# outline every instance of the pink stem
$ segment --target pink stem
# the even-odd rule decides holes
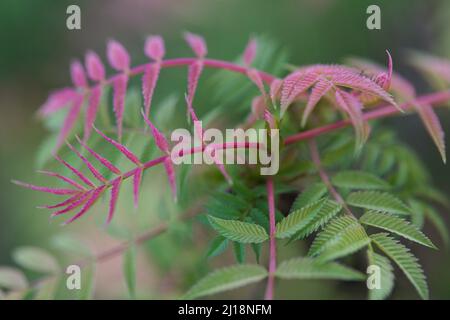
[[[276,229],[275,220],[275,209],[274,190],[274,186],[273,181],[270,177],[267,181],[267,193],[268,197],[269,217],[270,230],[269,231],[269,269],[268,280],[265,295],[265,300],[273,300],[274,294],[274,285],[276,266],[276,246],[275,233]]]
[[[325,133],[339,129],[350,125],[352,123],[348,120],[342,120],[331,124],[326,125],[303,132],[296,134],[290,136],[286,138],[284,144],[287,145],[300,141],[310,139]],[[419,97],[415,100],[419,105],[424,104],[434,104],[443,103],[450,100],[450,91],[442,91]],[[370,120],[382,118],[395,114],[399,112],[394,106],[389,105],[378,108],[372,111],[367,112],[362,116],[366,120]],[[407,110],[411,108],[413,103],[411,102],[407,102],[401,105],[401,109]]]

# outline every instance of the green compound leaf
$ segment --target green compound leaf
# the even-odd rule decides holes
[[[220,234],[224,237],[229,239],[235,241],[242,243],[260,243],[265,241],[268,239],[268,235],[264,228],[259,225],[251,223],[234,220],[226,220],[211,216],[208,216],[208,219],[212,227]]]
[[[372,241],[390,258],[396,263],[416,289],[422,299],[429,299],[429,294],[428,287],[424,273],[416,257],[407,248],[397,241],[389,236],[387,233],[378,233],[380,234],[371,235]]]
[[[294,235],[291,239],[292,240],[304,239],[312,233],[318,230],[322,227],[331,219],[339,213],[342,209],[342,205],[332,200],[325,200],[323,205],[318,212],[314,215],[313,219]]]
[[[359,207],[371,210],[387,212],[393,214],[410,215],[411,213],[410,209],[400,200],[394,196],[388,193],[372,191],[360,191],[358,192],[354,192],[349,195],[347,199],[347,203],[352,206]]]
[[[290,212],[292,212],[298,209],[300,209],[320,199],[327,193],[327,189],[325,185],[322,183],[315,183],[310,186],[297,196],[290,210]]]
[[[367,172],[354,170],[338,172],[331,180],[333,185],[343,188],[354,189],[386,189],[391,188],[389,184],[380,178],[373,174]]]
[[[380,279],[379,288],[375,288],[369,289],[369,300],[382,300],[387,298],[391,293],[394,286],[394,281],[395,277],[393,271],[393,267],[389,259],[385,257],[370,250],[368,250],[368,258],[370,266],[377,266],[380,268],[379,281]]]
[[[316,238],[310,248],[309,256],[315,256],[322,261],[327,261],[339,258],[357,251],[370,243],[370,239],[363,228],[356,219],[348,216],[344,216],[335,219],[325,227],[325,228]]]
[[[420,244],[436,249],[435,245],[431,241],[428,237],[424,235],[421,231],[407,221],[401,218],[380,212],[368,211],[360,218],[360,222],[367,225],[380,228],[390,232],[394,233],[412,241],[414,241]]]
[[[286,238],[291,236],[305,227],[310,223],[323,205],[325,200],[319,200],[305,207],[296,210],[292,212],[286,217],[276,225],[276,238]]]
[[[275,275],[280,278],[285,279],[325,279],[348,280],[354,280],[361,281],[367,278],[365,274],[334,262],[322,263],[311,258],[295,258],[282,262],[277,269]]]
[[[182,298],[185,299],[192,299],[225,291],[241,287],[261,280],[267,277],[268,274],[266,269],[260,266],[247,264],[248,265],[235,265],[217,270],[209,274],[194,285]]]

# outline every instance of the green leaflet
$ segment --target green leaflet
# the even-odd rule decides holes
[[[342,205],[332,200],[327,199],[322,206],[318,212],[314,215],[313,219],[300,230],[292,236],[291,240],[295,240],[302,239],[306,237],[317,230],[322,227],[331,219],[339,213],[342,209]]]
[[[0,266],[0,288],[5,288],[9,290],[25,290],[28,286],[28,282],[25,276],[21,270],[13,268]]]
[[[390,237],[389,237],[387,233],[378,233],[380,234],[371,235],[372,241],[389,257],[394,261],[405,274],[416,289],[422,299],[428,299],[429,293],[425,275],[416,257],[407,248],[397,241]]]
[[[54,257],[49,253],[45,250],[40,248],[26,246],[28,247],[20,247],[14,250],[13,254],[13,258],[16,263],[26,269],[32,270],[38,272],[45,273],[49,273],[53,274],[59,272],[60,268],[58,263]]]
[[[212,216],[208,216],[208,219],[212,227],[220,234],[224,237],[229,239],[235,241],[242,243],[260,243],[265,241],[268,239],[268,235],[264,228],[256,224],[234,220],[228,220],[217,218]]]
[[[361,223],[386,230],[401,236],[405,238],[418,243],[432,248],[436,248],[429,238],[424,235],[421,231],[407,221],[401,218],[380,212],[368,211],[359,219]]]
[[[387,258],[370,250],[367,251],[368,256],[369,264],[377,266],[380,268],[380,273],[379,275],[380,279],[379,288],[369,289],[369,300],[382,300],[388,297],[391,293],[394,286],[394,277],[393,268],[388,258]]]
[[[315,183],[308,187],[301,193],[298,195],[293,204],[290,210],[290,212],[291,212],[304,207],[309,204],[318,200],[324,196],[327,192],[327,190],[326,186],[322,183]]]
[[[351,193],[347,198],[347,203],[352,206],[359,207],[371,210],[380,211],[386,212],[394,214],[410,215],[411,213],[410,209],[400,200],[394,196],[388,193],[372,191],[360,191]]]
[[[367,277],[362,273],[334,262],[322,263],[311,258],[295,258],[282,262],[277,269],[275,275],[280,278],[285,279],[325,279],[348,280],[363,280]]]
[[[276,238],[285,238],[290,237],[310,223],[314,217],[319,211],[322,206],[323,206],[324,202],[323,200],[319,200],[305,207],[296,210],[292,212],[286,217],[276,225]]]
[[[243,264],[245,262],[246,254],[246,249],[244,244],[242,243],[237,242],[233,242],[233,252],[236,260],[239,264]]]
[[[354,170],[350,170],[337,173],[331,180],[332,184],[338,187],[344,188],[355,189],[386,189],[390,188],[389,184],[375,175],[367,172]]]
[[[364,229],[354,217],[344,216],[335,219],[325,227],[325,228],[316,238],[310,248],[309,256],[316,256],[322,261],[326,261],[336,259],[355,252],[368,244],[370,241]]]
[[[185,299],[194,299],[199,297],[213,294],[228,290],[234,289],[252,283],[259,281],[267,277],[267,270],[260,266],[247,264],[245,265],[235,265],[217,270],[209,274],[194,285],[182,298]]]
[[[123,256],[123,273],[129,295],[131,299],[135,299],[136,277],[136,250],[134,246],[135,245],[131,245],[125,252]]]
[[[208,259],[209,258],[212,258],[221,254],[225,251],[228,246],[229,241],[227,238],[220,236],[217,237],[211,241],[206,255]]]
[[[425,210],[425,212],[426,216],[435,227],[438,231],[443,240],[445,245],[448,246],[449,242],[449,235],[447,227],[443,219],[436,210],[428,206],[427,206]]]

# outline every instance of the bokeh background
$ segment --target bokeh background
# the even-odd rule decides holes
[[[297,65],[313,63],[338,63],[348,56],[363,56],[384,64],[386,48],[394,57],[395,69],[413,80],[420,93],[430,90],[402,57],[406,49],[415,49],[450,58],[450,2],[445,0],[385,0],[302,0],[121,0],[72,1],[58,0],[1,0],[0,5],[0,265],[14,265],[11,254],[18,246],[31,245],[46,248],[62,259],[67,257],[54,249],[54,236],[63,233],[81,238],[98,253],[121,241],[111,232],[107,235],[98,227],[84,220],[66,227],[50,222],[46,212],[34,208],[42,203],[43,195],[19,188],[9,183],[12,178],[42,183],[35,173],[40,146],[46,134],[46,130],[36,117],[35,112],[45,99],[50,90],[70,84],[68,65],[72,58],[82,58],[87,49],[94,49],[104,58],[106,39],[115,38],[127,47],[135,64],[146,60],[141,49],[148,34],[160,34],[165,38],[168,57],[190,54],[180,35],[186,30],[204,35],[208,43],[210,57],[233,60],[242,50],[250,35],[262,35],[275,41],[289,53],[290,63]],[[138,253],[138,291],[141,297],[175,297],[190,282],[205,261],[199,258],[203,249],[198,241],[189,240],[187,249],[184,238],[165,236],[143,246]],[[431,171],[436,186],[446,194],[450,194],[450,167],[443,165],[436,150],[416,116],[409,116],[388,121],[402,138],[418,152]],[[362,289],[331,282],[297,281],[276,288],[280,298],[362,298],[366,295]],[[450,299],[450,257],[447,250],[433,251],[416,248],[429,279],[431,297],[437,299]],[[126,296],[121,273],[121,261],[120,257],[98,265],[94,298],[121,298]],[[82,30],[69,31],[66,27],[66,9],[69,4],[79,4],[82,12]],[[382,29],[371,31],[366,28],[366,7],[371,4],[378,4],[382,11]],[[393,295],[396,299],[417,297],[402,275]],[[153,220],[143,222],[130,213],[127,217],[131,225],[150,226]],[[439,110],[444,129],[449,128],[449,115],[447,110]],[[433,239],[439,239],[435,231],[427,225],[426,230]],[[158,196],[159,192],[155,186],[153,191]],[[162,213],[152,212],[157,217]],[[233,292],[224,297],[233,297]]]

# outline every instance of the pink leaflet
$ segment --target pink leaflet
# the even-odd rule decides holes
[[[256,85],[263,96],[266,96],[266,92],[265,89],[264,84],[258,71],[254,69],[251,69],[247,71],[247,75],[252,82]]]
[[[77,135],[76,137],[77,139],[80,144],[90,153],[104,166],[112,172],[116,174],[121,174],[121,171],[109,161],[108,160],[97,153],[92,149],[85,144]]]
[[[52,213],[51,216],[52,217],[58,216],[59,215],[64,214],[71,211],[85,203],[90,196],[91,196],[95,189],[89,191],[84,193],[78,198],[74,201],[70,202],[66,207],[66,208],[61,209]]]
[[[273,105],[276,107],[276,100],[278,97],[280,93],[281,88],[283,83],[283,81],[279,79],[276,79],[271,83],[270,88],[270,97]]]
[[[91,134],[93,124],[94,125],[97,114],[98,109],[100,105],[100,102],[102,94],[102,87],[100,86],[96,86],[92,88],[90,96],[88,102],[88,106],[86,112],[86,116],[84,130],[84,135],[83,139],[86,143]]]
[[[159,149],[165,153],[169,153],[169,145],[166,139],[163,134],[159,131],[147,117],[142,113],[144,120],[146,123],[150,128],[153,136],[155,140],[155,142]]]
[[[164,166],[168,177],[169,183],[175,203],[177,200],[177,193],[176,180],[175,173],[172,161],[169,156],[164,161]]]
[[[39,115],[44,117],[61,109],[65,107],[68,103],[73,102],[78,95],[74,89],[70,88],[64,88],[54,92],[50,94],[46,101],[39,109]]]
[[[109,224],[112,219],[114,215],[116,205],[118,198],[119,193],[122,180],[122,177],[120,177],[113,180],[112,184],[110,200],[108,216],[107,219],[106,224]]]
[[[446,163],[445,136],[444,132],[440,123],[439,119],[431,106],[427,104],[422,105],[418,105],[414,102],[414,107],[419,112],[420,117],[437,148],[439,152],[444,163]]]
[[[149,117],[152,99],[154,91],[160,71],[160,65],[158,62],[150,65],[145,68],[144,74],[142,78],[142,92],[144,101],[145,117]]]
[[[275,129],[276,127],[276,122],[272,114],[271,114],[268,109],[264,110],[264,117],[265,121],[269,124],[269,128],[271,129]]]
[[[36,208],[52,209],[70,205],[72,203],[78,200],[84,193],[78,193],[80,194],[76,194],[69,198],[59,203],[53,205],[49,205],[39,206]]]
[[[69,134],[75,123],[81,110],[82,104],[83,106],[84,99],[83,95],[79,94],[80,95],[77,95],[73,102],[73,104],[68,113],[65,119],[59,134],[57,141],[56,149],[60,149],[59,148],[63,143]]]
[[[55,177],[70,184],[76,188],[80,190],[84,190],[84,187],[75,181],[60,174],[54,172],[46,171],[39,170],[38,173],[40,173],[49,176]]]
[[[308,118],[310,114],[313,110],[314,108],[323,96],[327,94],[333,86],[333,84],[329,81],[325,79],[319,79],[319,80],[314,86],[309,97],[309,99],[305,108],[302,119],[301,124],[302,127],[304,127]]]
[[[101,182],[104,183],[107,181],[105,177],[93,166],[87,158],[86,158],[76,149],[69,143],[67,143],[68,147],[77,155],[88,168],[94,177]]]
[[[81,210],[75,215],[71,218],[62,224],[64,225],[68,224],[79,218],[91,208],[95,203],[102,193],[106,186],[104,185],[94,190],[94,191]]]
[[[95,186],[83,173],[72,166],[64,160],[58,156],[56,155],[54,155],[55,159],[66,167],[76,175],[86,184],[89,186],[94,188]]]
[[[206,44],[203,38],[200,36],[188,32],[184,34],[184,38],[198,58],[203,58],[205,57],[207,53],[207,49]]]
[[[92,51],[88,51],[85,58],[85,63],[88,75],[92,80],[97,81],[101,81],[105,79],[105,70],[102,62],[98,55],[94,52]]]
[[[123,119],[123,115],[125,106],[125,98],[128,80],[128,76],[125,74],[120,74],[114,79],[113,86],[114,93],[113,102],[113,107],[116,118],[116,122],[118,133],[118,139],[121,140],[122,136]]]
[[[304,92],[316,82],[319,76],[317,73],[309,72],[296,71],[285,78],[283,82],[282,90],[281,95],[281,111],[284,112],[287,108],[296,98],[300,94]]]
[[[103,133],[101,131],[94,127],[94,128],[98,134],[99,134],[106,140],[111,144],[124,155],[131,161],[137,165],[141,165],[141,163],[137,156],[133,154],[130,150],[123,145],[116,141],[108,137]]]
[[[135,172],[133,176],[133,192],[134,206],[137,210],[138,205],[139,195],[139,191],[143,173],[143,169],[142,167],[138,167]]]
[[[263,96],[257,96],[253,98],[252,103],[252,113],[254,116],[255,120],[264,118],[264,113],[266,109],[266,105]]]
[[[71,63],[70,70],[72,80],[73,84],[77,87],[87,87],[87,81],[84,69],[81,63],[77,60],[76,60]]]
[[[118,42],[114,40],[110,40],[107,45],[107,57],[110,64],[113,68],[119,71],[125,71],[129,69],[130,63],[130,58],[128,53],[124,47]]]
[[[244,51],[243,56],[244,65],[246,66],[250,66],[252,63],[256,55],[257,45],[256,39],[252,39],[254,38],[250,39]]]
[[[145,54],[150,58],[156,61],[158,61],[162,60],[165,54],[165,48],[163,39],[159,36],[148,36],[146,40],[144,50]]]
[[[362,106],[360,102],[356,97],[351,94],[341,90],[336,90],[335,95],[336,101],[338,105],[348,114],[353,125],[355,129],[356,137],[356,150],[359,151],[367,139],[369,134],[369,128],[367,124],[364,120],[362,116]]]
[[[196,89],[197,89],[198,82],[201,74],[203,70],[203,61],[199,60],[193,63],[189,66],[188,73],[188,87],[187,89],[188,93],[187,97],[188,101],[189,102],[187,103],[192,105]]]
[[[81,191],[72,189],[55,188],[51,188],[40,186],[38,186],[16,180],[12,180],[12,183],[32,190],[39,191],[56,195],[66,195],[77,194]]]

